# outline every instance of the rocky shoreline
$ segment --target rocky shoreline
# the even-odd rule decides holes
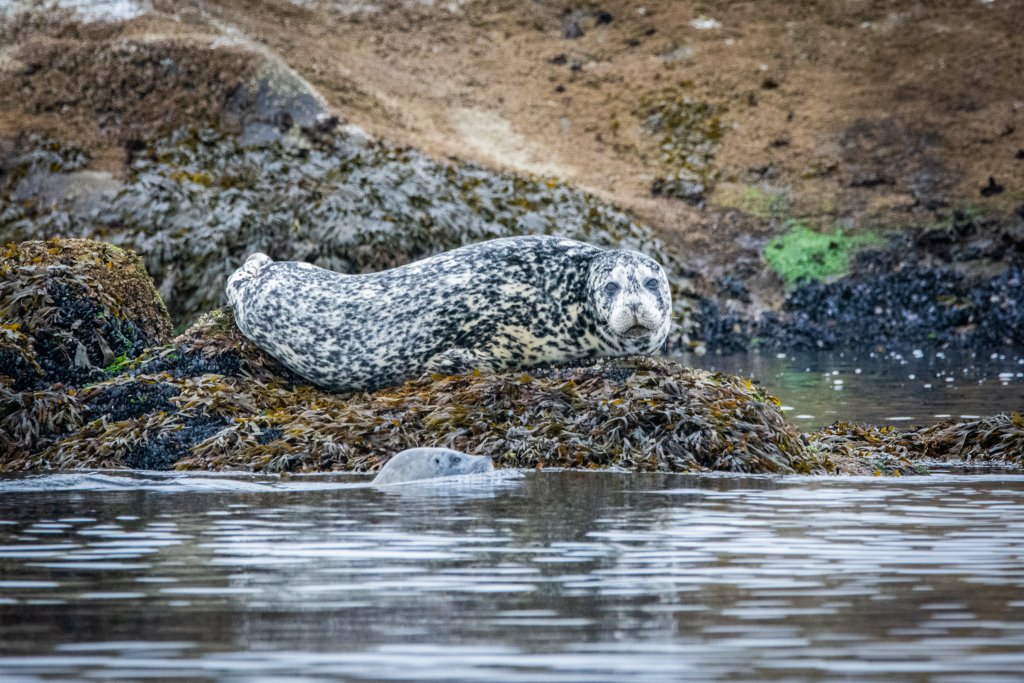
[[[1009,72],[991,62],[987,88],[900,90],[904,110],[892,112],[861,95],[888,88],[895,68],[911,84],[928,75],[900,45],[865,28],[877,21],[921,33],[952,20],[947,83],[976,82],[977,51],[1020,40],[1011,7],[860,9],[857,23],[783,3],[715,9],[726,24],[696,28],[684,2],[653,8],[616,7],[608,20],[567,36],[555,5],[441,8],[374,3],[339,14],[325,3],[268,2],[266,13],[220,1],[197,7],[145,2],[125,16],[93,17],[79,4],[18,3],[0,16],[0,341],[0,469],[87,466],[369,470],[396,449],[420,444],[489,450],[503,466],[621,467],[634,470],[848,473],[914,471],[932,461],[1021,466],[1021,416],[1011,414],[908,431],[841,424],[803,435],[786,422],[774,399],[744,380],[687,369],[664,359],[632,359],[520,374],[425,379],[374,395],[337,396],[306,387],[240,338],[223,306],[223,280],[254,250],[351,273],[384,269],[465,244],[508,235],[549,234],[646,252],[664,265],[673,288],[675,326],[665,352],[725,353],[755,349],[1020,349],[1024,344],[1024,196],[1013,182],[1024,162],[1023,109]],[[477,35],[493,28],[510,47],[496,64],[474,52]],[[837,48],[850,30],[890,62]],[[781,26],[800,26],[807,43],[796,52]],[[857,85],[857,77],[877,70],[877,82]]]
[[[84,240],[56,240],[9,246],[0,263],[0,312],[4,320],[0,359],[0,471],[99,468],[236,470],[275,473],[318,471],[373,471],[393,453],[414,446],[435,445],[491,455],[499,467],[612,468],[631,471],[851,474],[925,472],[933,462],[1018,467],[1024,466],[1024,419],[1017,413],[908,431],[840,424],[802,435],[782,416],[779,401],[746,379],[687,368],[665,358],[606,359],[590,365],[507,373],[425,377],[373,393],[332,394],[304,384],[240,335],[227,309],[210,312],[173,340],[169,340],[170,319],[138,256],[115,246]]]

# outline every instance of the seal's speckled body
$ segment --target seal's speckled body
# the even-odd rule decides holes
[[[671,305],[669,285],[663,269],[649,257],[633,251],[603,249],[562,238],[537,236],[499,239],[463,247],[390,270],[372,274],[346,275],[298,262],[275,262],[263,254],[254,254],[228,279],[227,292],[239,329],[252,341],[306,380],[331,390],[369,390],[396,384],[429,371],[457,373],[474,369],[505,370],[605,356],[651,353],[662,347],[669,330]]]

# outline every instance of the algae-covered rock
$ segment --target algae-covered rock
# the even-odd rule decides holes
[[[816,454],[833,462],[842,471],[857,474],[892,474],[922,472],[932,463],[1024,468],[1024,417],[1019,411],[961,421],[951,419],[926,427],[902,430],[892,426],[878,427],[839,422],[808,435],[809,448]]]
[[[114,246],[83,240],[59,240],[8,245],[0,256],[0,454],[18,452],[41,445],[80,426],[81,407],[71,388],[104,378],[110,373],[103,368],[115,367],[140,354],[147,347],[167,342],[171,331],[168,315],[139,257]]]
[[[0,258],[0,372],[15,388],[58,383],[75,386],[104,377],[102,369],[118,361],[136,357],[147,347],[164,343],[169,339],[171,328],[166,310],[138,256],[112,245],[72,239],[7,245]]]
[[[469,243],[513,235],[546,234],[568,237],[604,247],[631,248],[647,253],[664,265],[672,285],[676,317],[683,334],[672,335],[678,344],[688,329],[690,284],[677,257],[649,228],[633,221],[627,214],[586,193],[554,181],[492,172],[471,164],[441,164],[412,149],[378,142],[327,125],[277,139],[251,143],[211,129],[183,130],[154,142],[135,156],[124,188],[85,210],[75,207],[44,207],[29,201],[0,203],[0,239],[16,241],[38,236],[90,235],[132,249],[143,257],[176,321],[187,321],[224,303],[223,282],[251,252],[264,251],[277,260],[301,260],[344,273],[380,271]]]
[[[722,133],[721,115],[723,106],[692,99],[684,87],[670,89],[643,97],[636,112],[643,120],[645,129],[658,140],[659,155],[664,174],[652,183],[652,194],[677,198],[696,204],[702,203],[718,178],[714,163]]]
[[[814,473],[914,473],[932,461],[1024,465],[1024,419],[1017,413],[905,431],[840,424],[802,436],[784,418],[777,400],[746,379],[687,368],[669,360],[642,357],[600,360],[588,365],[454,376],[426,376],[376,392],[334,394],[306,384],[242,336],[227,309],[210,312],[169,345],[141,348],[167,339],[169,319],[137,257],[115,247],[79,240],[10,246],[0,268],[0,302],[5,319],[0,336],[0,470],[97,467],[233,469],[267,472],[314,471],[372,471],[397,451],[420,446],[440,446],[491,456],[498,467],[616,468],[632,471]],[[116,352],[123,354],[103,369],[98,366]]]
[[[644,358],[606,360],[587,366],[506,373],[424,377],[374,393],[334,394],[321,391],[281,372],[280,366],[241,336],[227,311],[208,315],[169,347],[147,357],[126,374],[81,390],[74,398],[84,425],[78,430],[36,452],[6,462],[7,469],[115,467],[238,469],[268,472],[337,470],[371,471],[394,453],[415,446],[443,446],[492,456],[499,467],[615,467],[638,471],[681,471],[722,470],[744,472],[822,471],[816,461],[804,459],[801,439],[779,410],[778,401],[743,379],[686,368],[672,361]]]

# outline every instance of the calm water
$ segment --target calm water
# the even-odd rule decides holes
[[[983,353],[919,350],[902,354],[844,354],[835,352],[776,354],[768,352],[717,356],[686,356],[682,360],[691,366],[726,372],[756,379],[782,400],[791,420],[803,429],[813,429],[842,419],[872,424],[921,425],[936,423],[946,418],[968,418],[1000,412],[1024,410],[1024,356],[1019,353]]]
[[[404,487],[383,492],[351,484],[358,479],[100,475],[78,474],[0,480],[0,680],[71,679],[665,681],[714,679],[1004,681],[1024,676],[1024,477],[1004,475],[858,480],[540,472]]]

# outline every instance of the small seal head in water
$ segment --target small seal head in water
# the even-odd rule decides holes
[[[388,485],[444,477],[489,472],[494,469],[490,458],[483,456],[473,456],[457,451],[444,448],[429,448],[425,447],[405,450],[392,457],[381,469],[372,482],[374,486]]]
[[[574,241],[543,235],[492,240],[463,247],[383,272],[348,276],[299,262],[274,262],[264,254],[254,254],[227,280],[227,295],[241,333],[291,370],[312,383],[336,391],[371,390],[398,384],[429,372],[457,374],[475,370],[505,371],[611,356],[654,353],[663,346],[670,328],[671,296],[667,276],[656,260],[634,251],[604,249]]]

